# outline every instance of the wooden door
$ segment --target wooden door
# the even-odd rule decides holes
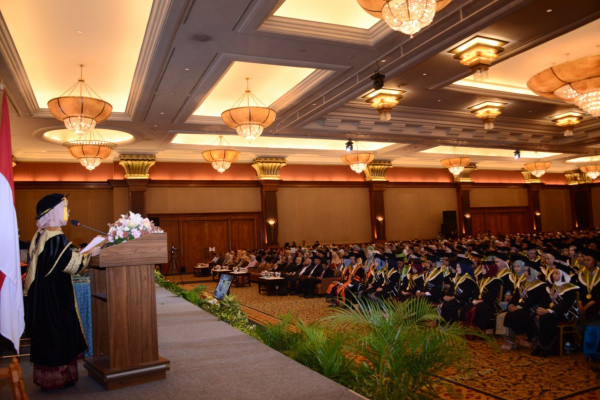
[[[255,240],[256,234],[255,220],[251,219],[232,219],[230,222],[230,230],[229,228],[231,244],[230,242],[231,249],[237,250],[238,249],[254,249],[256,246]]]
[[[226,218],[221,220],[209,220],[205,222],[206,236],[206,241],[205,256],[204,262],[207,262],[210,255],[208,251],[208,247],[214,247],[216,253],[222,255],[229,250],[228,241],[228,228]]]
[[[159,225],[167,234],[167,240],[169,255],[169,260],[171,256],[171,249],[174,245],[177,249],[174,254],[180,258],[179,255],[181,251],[180,234],[180,225],[178,220],[174,219],[164,219],[160,219]],[[161,264],[160,269],[162,274],[175,273],[175,270],[169,271],[169,264]]]
[[[207,245],[206,236],[206,221],[184,220],[182,223],[182,254],[180,267],[184,267],[187,272],[191,271],[194,266],[204,261],[206,257],[205,254]]]

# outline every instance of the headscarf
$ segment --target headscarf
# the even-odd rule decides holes
[[[524,273],[525,269],[525,263],[521,260],[517,260],[513,262],[513,266],[518,264],[520,271],[521,272],[516,272],[517,271],[515,268],[515,271],[517,274],[517,276],[521,276]]]
[[[550,279],[554,285],[559,286],[559,287],[564,285],[565,284],[570,282],[571,278],[567,273],[562,270],[558,269],[553,269],[551,277],[550,275]],[[560,278],[556,281],[554,281],[553,274],[557,270],[560,274]]]
[[[498,266],[494,263],[488,263],[484,264],[486,269],[485,275],[482,271],[482,275],[486,277],[493,277],[497,275],[498,270]]]
[[[67,222],[63,219],[64,213],[64,207],[66,207],[65,199],[63,200],[48,212],[41,216],[36,222],[38,230],[47,228],[56,227],[60,227],[65,226]]]
[[[411,268],[414,267],[417,271],[418,275],[419,274],[423,273],[423,267],[421,263],[419,262],[413,262]]]

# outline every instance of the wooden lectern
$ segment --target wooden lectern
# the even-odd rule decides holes
[[[99,256],[92,258],[90,263],[92,320],[93,324],[93,357],[86,358],[84,364],[90,376],[108,390],[129,386],[166,378],[166,372],[169,368],[169,360],[158,355],[158,345],[154,265],[167,262],[167,233],[157,233],[148,235],[116,245],[102,249]]]

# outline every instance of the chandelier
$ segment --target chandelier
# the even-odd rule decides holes
[[[567,112],[552,117],[551,116],[552,120],[558,127],[565,128],[564,136],[573,136],[574,132],[573,131],[573,127],[581,122],[583,115],[577,112]]]
[[[473,114],[484,122],[484,130],[490,130],[494,128],[494,122],[496,118],[500,115],[506,103],[487,101],[475,105],[470,107],[469,108]]]
[[[479,36],[475,37],[453,49],[449,52],[455,54],[455,58],[459,59],[461,64],[471,68],[475,80],[482,80],[487,79],[487,72],[492,62],[498,58],[498,54],[504,50],[503,47],[507,42]]]
[[[63,145],[68,148],[71,155],[79,160],[82,166],[91,171],[95,169],[101,162],[101,161],[109,156],[116,145],[103,139],[100,134],[93,129],[90,129],[84,136],[76,139],[65,142]]]
[[[575,104],[579,108],[595,117],[600,116],[600,55],[581,58],[553,66],[531,77],[527,83],[528,87],[535,93],[541,96],[549,98],[554,98]]]
[[[551,165],[551,162],[535,162],[531,163],[524,164],[524,168],[529,171],[533,175],[539,178],[544,175]]]
[[[600,164],[595,164],[593,165],[589,165],[580,167],[580,171],[586,174],[590,179],[594,180],[600,176]]]
[[[397,105],[402,96],[405,91],[392,89],[382,88],[383,89],[374,90],[365,95],[366,102],[371,104],[372,107],[378,110],[381,121],[387,121],[391,120],[391,112],[393,107]]]
[[[342,161],[350,166],[351,169],[358,174],[366,170],[367,166],[373,161],[375,156],[373,153],[361,151],[358,150],[358,143],[359,142],[355,141],[356,148],[357,150],[349,152],[342,157]]]
[[[357,0],[360,6],[368,13],[380,19],[382,19],[393,29],[411,36],[430,24],[435,16],[435,12],[440,10],[450,3],[452,0]]]
[[[60,96],[56,98],[52,99],[48,102],[48,109],[56,119],[64,122],[66,128],[78,134],[83,134],[94,128],[97,124],[106,120],[110,115],[112,111],[112,105],[100,99],[100,96],[87,84],[83,78],[83,65],[80,65],[81,72],[78,81]]]
[[[235,162],[239,157],[239,151],[231,149],[223,148],[216,148],[218,149],[207,150],[202,152],[202,156],[207,162],[211,163],[212,167],[220,173],[222,173],[228,169],[234,161]],[[219,135],[219,147],[222,147],[223,137]]]
[[[458,177],[465,167],[470,163],[471,159],[468,157],[455,157],[452,158],[441,160],[441,165],[448,169],[451,174],[455,177]]]
[[[274,121],[276,117],[276,111],[267,107],[256,97],[252,94],[249,88],[249,78],[246,78],[247,82],[247,88],[245,92],[232,107],[221,114],[221,118],[227,126],[236,130],[239,135],[250,141],[261,135],[264,129],[270,126]]]

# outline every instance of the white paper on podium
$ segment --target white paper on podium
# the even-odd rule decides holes
[[[103,236],[102,235],[98,235],[93,239],[92,240],[84,249],[80,250],[80,253],[85,253],[89,251],[93,248],[100,244],[107,239]]]

